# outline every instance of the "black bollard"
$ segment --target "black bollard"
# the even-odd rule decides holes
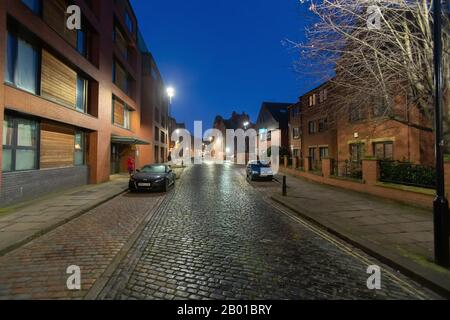
[[[283,176],[282,190],[282,194],[283,196],[287,196],[287,189],[286,176]]]

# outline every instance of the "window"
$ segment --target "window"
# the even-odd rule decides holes
[[[359,162],[362,160],[364,149],[364,144],[360,143],[356,143],[354,144],[350,144],[350,153],[351,161],[355,162]]]
[[[5,81],[31,93],[36,94],[38,93],[38,70],[39,56],[37,51],[32,45],[8,32],[7,39],[7,65],[5,75]]]
[[[74,165],[76,166],[80,166],[85,164],[85,136],[84,132],[78,131],[76,131],[75,134],[74,155]]]
[[[316,101],[317,99],[316,94],[312,94],[314,95],[309,96],[309,105],[310,107],[316,105]]]
[[[392,160],[393,158],[393,143],[391,142],[378,142],[373,144],[374,151],[374,155],[377,159],[386,160]]]
[[[300,128],[293,128],[293,139],[299,139],[300,137]]]
[[[133,22],[130,17],[128,12],[125,12],[125,23],[130,33],[133,33]]]
[[[300,115],[300,107],[296,106],[298,107],[294,107],[292,110],[292,117],[295,118],[299,117]]]
[[[77,30],[77,43],[76,48],[77,50],[82,56],[87,57],[88,53],[87,46],[87,35],[85,30],[83,29],[79,29],[81,30]]]
[[[325,158],[328,158],[329,156],[329,148],[327,147],[321,147],[319,148],[320,158],[321,160]]]
[[[124,92],[128,95],[130,94],[130,89],[129,78],[128,74],[125,70],[120,64],[115,61],[113,65],[113,82]]]
[[[311,160],[315,160],[316,158],[316,148],[312,147],[310,147],[309,150],[309,156]]]
[[[160,135],[159,132],[160,134],[159,128],[155,126],[155,136],[154,140],[157,141],[161,140],[160,139]]]
[[[308,126],[308,130],[309,134],[312,134],[317,133],[317,122],[315,121],[309,121]]]
[[[23,3],[31,10],[35,13],[35,14],[40,15],[41,11],[41,0],[22,0],[22,4]]]
[[[375,102],[373,108],[373,116],[375,117],[379,117],[388,116],[388,106],[384,99],[380,99],[380,100]]]
[[[328,128],[327,123],[327,119],[323,119],[319,120],[319,132],[325,132],[327,129]]]
[[[166,142],[166,137],[164,132],[162,130],[161,132],[161,136],[160,134],[161,140],[160,138],[161,143],[165,144]]]
[[[78,75],[77,78],[77,83],[76,104],[76,108],[78,111],[85,112],[87,111],[87,93],[88,81]]]
[[[366,118],[365,111],[363,107],[359,106],[351,106],[349,109],[349,116],[350,122],[355,122],[363,120]]]
[[[17,118],[5,115],[3,131],[3,156],[2,171],[6,172],[13,171],[20,171],[37,169],[37,155],[38,133],[38,123],[35,121],[21,118]]]
[[[319,99],[320,103],[322,103],[327,100],[327,96],[328,94],[327,89],[324,89],[320,91],[319,95]]]
[[[126,129],[130,129],[131,127],[131,112],[127,105],[119,99],[113,96],[113,105],[112,120],[113,124]]]
[[[129,53],[128,52],[128,45],[127,41],[125,37],[119,28],[116,26],[114,30],[114,40],[120,52],[124,58],[128,60]]]

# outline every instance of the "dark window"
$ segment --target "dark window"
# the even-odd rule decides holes
[[[300,137],[300,128],[293,128],[293,139],[299,139]]]
[[[311,160],[315,160],[316,158],[316,148],[309,148],[309,156]]]
[[[359,162],[362,160],[364,149],[364,144],[358,143],[354,143],[356,144],[350,144],[350,153],[351,161],[355,162]]]
[[[39,55],[36,49],[29,43],[19,38],[8,32],[7,39],[7,64],[5,75],[5,81],[31,93],[36,94],[38,93],[38,73]]]
[[[363,120],[367,117],[366,116],[364,108],[360,106],[353,106],[349,108],[349,118],[350,122],[355,122]]]
[[[323,119],[319,120],[319,132],[325,132],[327,129],[328,128],[327,123],[327,119]]]
[[[383,100],[379,100],[374,103],[373,110],[373,116],[375,117],[379,117],[388,116],[388,107],[387,103]]]
[[[160,136],[159,132],[160,134],[159,128],[155,126],[155,136],[154,140],[157,141],[159,141],[160,137]]]
[[[38,155],[38,133],[39,127],[37,122],[33,120],[18,118],[7,115],[5,115],[3,127],[3,142],[2,171],[6,172],[11,171],[20,171],[37,169]]]
[[[80,166],[85,164],[85,136],[84,132],[78,131],[75,134],[74,156],[74,165],[76,166]]]
[[[310,121],[308,124],[308,130],[309,134],[313,134],[317,132],[317,122],[315,121]]]
[[[22,0],[22,4],[23,3],[31,10],[36,14],[39,15],[41,14],[41,0]]]
[[[87,91],[88,81],[80,76],[78,74],[77,79],[77,91],[76,108],[78,111],[85,112],[87,111]]]
[[[320,158],[321,160],[325,158],[328,158],[329,156],[329,151],[328,147],[321,147],[319,148]]]
[[[373,144],[374,150],[374,154],[377,159],[390,160],[394,159],[393,158],[393,143],[391,142],[378,142]]]
[[[113,68],[113,82],[123,91],[128,95],[130,94],[130,83],[128,74],[125,70],[119,63],[115,62],[114,61]]]
[[[129,12],[125,12],[125,23],[130,33],[133,33],[133,22],[128,13]]]

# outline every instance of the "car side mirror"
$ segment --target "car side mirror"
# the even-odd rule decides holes
[[[139,173],[140,171],[140,169],[136,169],[136,172]]]

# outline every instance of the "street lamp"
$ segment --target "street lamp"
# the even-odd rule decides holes
[[[443,131],[443,93],[442,89],[443,79],[442,56],[442,23],[441,0],[433,1],[433,14],[434,22],[433,26],[434,40],[434,69],[435,75],[434,79],[435,85],[435,119],[436,151],[436,193],[437,195],[434,201],[433,211],[434,231],[434,240],[435,262],[439,265],[445,267],[450,267],[449,238],[449,203],[445,196],[444,158],[444,149],[445,145]]]
[[[173,87],[169,87],[165,90],[167,91],[167,96],[168,94],[170,104],[172,103],[172,99],[175,95],[175,89]]]
[[[243,123],[245,129],[247,129],[247,127],[248,127],[250,123],[247,121]]]

